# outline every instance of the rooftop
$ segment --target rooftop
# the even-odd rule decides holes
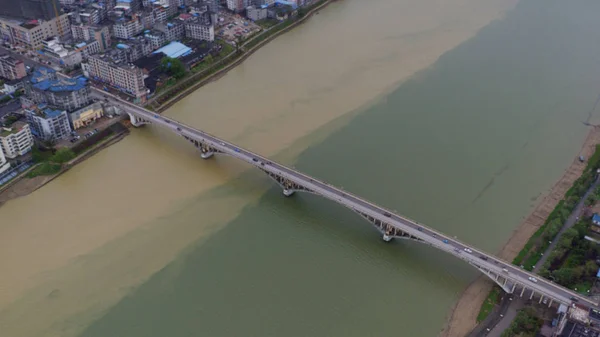
[[[56,71],[54,69],[43,67],[37,67],[33,72],[30,79],[31,83],[36,83],[52,78],[56,77],[55,76]]]
[[[21,131],[27,124],[21,121],[17,121],[8,127],[4,127],[0,128],[0,137],[6,137],[12,134],[15,134]]]
[[[175,41],[153,52],[153,54],[162,53],[171,58],[176,58],[190,54],[192,51],[192,49],[183,44]]]
[[[34,88],[44,91],[59,92],[66,92],[77,91],[83,89],[87,84],[87,79],[84,77],[80,77],[78,78],[69,78],[67,79],[63,78],[54,80],[48,79],[44,80],[33,85]]]

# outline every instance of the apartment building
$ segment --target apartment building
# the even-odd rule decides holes
[[[88,41],[93,40],[97,41],[101,52],[109,48],[111,44],[111,38],[109,28],[108,26],[92,26],[80,24],[81,25],[72,25],[71,29],[73,37],[76,41]]]
[[[65,110],[55,109],[50,108],[45,104],[39,104],[25,110],[25,115],[30,126],[32,134],[43,141],[56,141],[67,138],[72,130],[69,121],[67,113]]]
[[[19,20],[0,17],[0,33],[3,39],[9,41],[13,44],[20,45],[30,49],[40,49],[43,45],[43,41],[49,37],[59,36],[61,40],[68,40],[71,36],[71,30],[67,13],[60,16],[46,21],[42,20],[32,20],[24,22]]]
[[[128,39],[137,35],[141,33],[144,29],[143,25],[139,16],[135,15],[129,17],[124,17],[117,20],[113,25],[113,35],[115,38]]]
[[[13,159],[29,152],[33,146],[34,142],[30,127],[27,123],[20,121],[16,121],[11,125],[6,127],[0,128],[0,147],[6,158]]]
[[[72,111],[83,107],[87,105],[91,102],[90,89],[87,79],[83,77],[75,78],[62,78],[58,79],[55,74],[48,72],[41,72],[40,69],[36,69],[29,80],[25,85],[26,96],[35,104],[46,103],[52,106],[68,111]]]
[[[23,77],[27,76],[26,69],[24,63],[20,60],[18,60],[9,55],[0,55],[0,76],[4,78],[12,80],[17,79],[23,78]]]
[[[111,86],[116,88],[133,96],[136,103],[145,102],[146,98],[147,89],[144,85],[144,74],[142,69],[130,64],[125,64],[118,60],[114,60],[107,54],[95,55],[90,56],[88,62],[84,68],[90,78],[106,83]]]
[[[206,12],[199,15],[184,21],[185,29],[185,33],[186,37],[193,39],[209,41],[214,41],[215,38],[214,33],[214,22],[212,22],[212,18],[210,12]]]
[[[10,165],[7,160],[3,152],[1,147],[0,150],[0,174],[4,173],[6,171],[10,168]]]
[[[248,7],[250,1],[246,0],[227,0],[226,4],[228,9],[236,13],[238,13],[244,11],[244,9]]]
[[[256,21],[266,19],[267,17],[267,8],[266,8],[250,6],[246,8],[247,17],[251,20]]]
[[[177,21],[166,23],[158,23],[154,25],[154,29],[161,32],[165,34],[166,41],[176,41],[181,39],[185,37],[185,28],[184,24],[180,21],[176,20]]]

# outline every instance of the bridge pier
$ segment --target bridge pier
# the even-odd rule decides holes
[[[150,123],[150,122],[144,119],[138,117],[128,112],[127,113],[130,119],[131,124],[135,127],[140,127]]]
[[[283,195],[287,197],[288,197],[294,194],[295,192],[294,190],[285,188],[283,190]]]
[[[201,154],[201,158],[203,159],[207,159],[211,158],[214,154],[214,152],[209,150],[207,151],[202,150]]]

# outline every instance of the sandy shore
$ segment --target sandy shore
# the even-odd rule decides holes
[[[74,166],[97,153],[101,150],[110,146],[122,140],[129,132],[124,132],[113,135],[96,145],[92,149],[87,151],[83,154],[75,158],[65,165],[65,166],[59,173],[48,176],[39,176],[32,178],[25,178],[26,173],[23,173],[22,176],[17,178],[11,182],[4,189],[0,190],[0,207],[10,200],[17,198],[22,197],[34,192],[69,170]]]
[[[581,154],[588,159],[594,152],[597,144],[600,144],[600,127],[593,127],[589,132],[579,153],[557,183],[553,186],[548,194],[538,199],[538,204],[515,230],[508,241],[498,253],[498,256],[505,260],[510,261],[514,259],[530,238],[543,223],[576,179],[580,177],[587,164],[579,162],[578,158]],[[480,276],[464,290],[450,314],[446,328],[441,333],[441,337],[462,337],[468,334],[477,324],[476,319],[482,304],[494,284],[486,277]]]

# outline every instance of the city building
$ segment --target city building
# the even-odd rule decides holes
[[[158,23],[154,25],[154,29],[160,32],[164,33],[165,38],[167,42],[170,41],[175,41],[184,38],[185,34],[185,29],[184,25],[181,21],[177,20],[177,21],[166,23]]]
[[[1,147],[0,150],[0,174],[4,173],[6,171],[10,168],[10,165],[7,160],[3,152]]]
[[[56,17],[60,10],[60,5],[57,0],[0,0],[0,15],[26,19],[38,19],[49,20]]]
[[[50,105],[64,110],[71,111],[81,108],[89,104],[91,100],[90,95],[90,88],[87,79],[83,77],[73,78],[57,78],[55,73],[50,71],[46,68],[42,68],[34,71],[30,79],[25,85],[26,96],[35,104],[46,103]]]
[[[153,50],[159,48],[165,44],[168,41],[164,33],[159,31],[154,31],[147,33],[144,35],[146,39],[151,42]]]
[[[51,37],[43,41],[43,51],[45,55],[53,59],[62,65],[68,67],[72,67],[81,63],[82,61],[82,55],[79,51],[65,48],[59,41],[57,37]]]
[[[247,13],[247,17],[251,20],[255,21],[262,20],[267,18],[267,8],[265,7],[260,7],[248,6],[246,9]]]
[[[72,25],[71,28],[72,34],[74,39],[78,41],[88,41],[93,40],[98,41],[99,45],[100,51],[103,51],[110,48],[111,42],[111,38],[109,28],[108,26],[92,26],[80,24],[81,25]]]
[[[185,21],[184,20],[185,32],[186,37],[193,39],[208,41],[212,42],[215,38],[214,33],[214,24],[211,19],[211,16],[209,12],[205,12]]]
[[[242,12],[245,8],[247,8],[249,4],[249,0],[228,0],[226,1],[227,5],[227,8],[232,11],[236,13]]]
[[[11,125],[0,128],[0,147],[6,158],[14,159],[27,153],[30,151],[34,143],[30,127],[27,123],[20,121],[16,121]]]
[[[102,18],[101,10],[91,7],[87,7],[85,8],[78,8],[68,14],[70,18],[71,23],[74,24],[95,25],[101,22]]]
[[[101,102],[97,102],[90,105],[75,111],[69,114],[73,130],[76,130],[80,128],[85,127],[91,124],[95,121],[100,118],[104,115],[104,111]]]
[[[32,106],[31,108],[25,109],[25,114],[33,135],[38,138],[44,141],[56,141],[67,138],[72,130],[71,129],[68,116],[66,110],[54,109],[50,108],[45,104],[39,104],[36,106]]]
[[[269,7],[274,5],[276,1],[277,0],[253,0],[253,5],[256,7]]]
[[[11,56],[7,54],[5,55],[0,55],[0,76],[7,79],[11,80],[20,79],[27,76],[26,69],[24,63],[20,60],[18,60]]]
[[[129,94],[134,97],[134,103],[140,103],[145,102],[146,98],[147,89],[144,85],[144,74],[142,70],[136,66],[113,59],[110,55],[106,54],[90,56],[88,62],[83,68],[89,78],[100,81]]]
[[[27,79],[23,78],[22,79],[18,79],[7,81],[4,84],[4,92],[8,94],[12,94],[19,90],[24,88],[24,84],[22,83]]]
[[[113,35],[115,38],[128,39],[137,35],[141,33],[144,28],[139,16],[135,15],[123,17],[117,20],[113,25]]]
[[[116,55],[116,59],[129,63],[131,63],[137,60],[142,57],[149,55],[155,49],[153,43],[150,39],[145,36],[139,36],[139,37],[130,39],[116,45],[116,51],[110,53]]]
[[[43,41],[49,37],[57,36],[63,41],[70,39],[71,35],[70,25],[67,14],[45,21],[43,20],[31,20],[25,22],[18,20],[0,17],[0,33],[4,41],[8,41],[12,44],[20,45],[30,49],[40,49],[43,45]]]
[[[83,41],[75,45],[76,51],[80,52],[83,59],[87,59],[90,55],[96,54],[101,52],[100,43],[96,40],[91,40],[87,41]]]

